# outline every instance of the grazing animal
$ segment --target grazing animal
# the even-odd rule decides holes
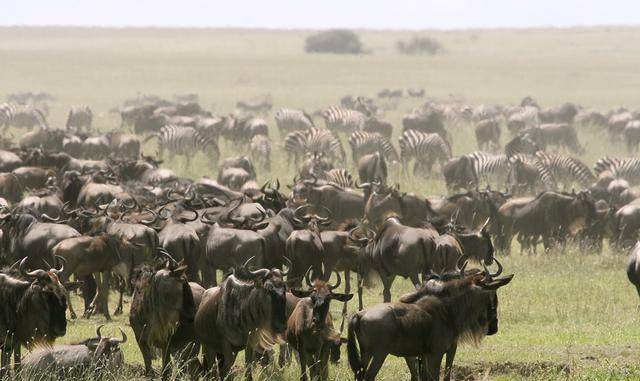
[[[197,152],[202,152],[206,157],[211,165],[217,166],[220,153],[217,143],[213,140],[207,137],[192,127],[182,127],[174,125],[166,125],[161,128],[158,134],[153,134],[146,138],[145,142],[154,137],[158,138],[158,144],[159,156],[162,160],[165,151],[168,151],[170,161],[177,155],[185,156],[186,160],[186,167],[189,169],[191,158]]]
[[[305,280],[309,289],[305,290],[291,289],[292,294],[300,299],[288,319],[287,325],[286,338],[289,345],[298,352],[301,371],[301,380],[308,380],[307,368],[309,369],[313,380],[328,380],[328,362],[331,348],[339,345],[341,340],[340,335],[333,327],[333,319],[329,311],[331,300],[346,302],[352,298],[354,294],[342,294],[333,292],[341,283],[340,275],[336,271],[337,281],[335,285],[317,279],[312,283],[309,278],[309,270],[305,275]]]
[[[85,129],[90,130],[92,127],[93,115],[92,111],[88,105],[77,105],[72,107],[69,111],[67,118],[66,125],[66,129],[68,130],[72,128],[79,130]]]
[[[475,127],[475,134],[478,147],[479,150],[484,150],[493,151],[497,150],[500,146],[500,135],[501,133],[499,121],[494,119],[485,119],[477,123]]]
[[[315,128],[314,122],[311,117],[301,110],[285,108],[282,108],[276,112],[275,117],[276,124],[280,133],[280,137],[288,133],[298,130],[305,130]]]
[[[426,366],[422,370],[423,379],[434,381],[439,380],[442,357],[447,354],[444,380],[449,381],[457,345],[466,341],[479,342],[485,335],[495,335],[498,331],[497,307],[498,307],[497,289],[508,284],[512,280],[513,275],[498,278],[500,271],[493,275],[485,268],[483,272],[476,270],[464,271],[464,265],[462,271],[432,277],[417,290],[401,297],[399,302],[378,304],[356,313],[349,324],[347,348],[350,367],[358,380],[374,381],[388,354],[404,357],[421,357]],[[414,380],[416,372],[411,360],[407,359]]]
[[[96,329],[97,337],[91,338],[75,344],[65,345],[56,345],[52,347],[40,347],[33,350],[21,360],[22,374],[34,377],[48,373],[64,375],[75,374],[80,375],[88,370],[95,371],[103,371],[108,370],[112,372],[116,371],[124,365],[124,355],[119,345],[127,343],[127,336],[121,328],[120,330],[122,338],[102,336],[101,331],[103,324]]]

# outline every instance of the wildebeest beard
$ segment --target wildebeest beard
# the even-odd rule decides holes
[[[220,286],[222,295],[217,317],[217,325],[234,347],[243,348],[250,342],[249,346],[264,349],[268,349],[281,340],[280,336],[286,327],[284,288],[281,295],[271,295],[275,292],[267,290],[259,281],[231,274]]]
[[[17,306],[17,318],[20,322],[24,332],[18,332],[20,339],[27,341],[26,344],[30,345],[40,343],[51,343],[58,337],[66,335],[66,320],[65,313],[67,308],[66,295],[63,288],[56,275],[50,274],[46,274],[51,279],[43,279],[35,280],[25,291]]]

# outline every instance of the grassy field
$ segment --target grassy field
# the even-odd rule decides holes
[[[419,33],[361,31],[361,39],[374,54],[361,56],[307,55],[303,53],[304,38],[311,33],[306,31],[122,29],[0,29],[0,97],[16,91],[46,91],[56,96],[49,119],[52,126],[63,126],[69,105],[87,102],[97,115],[95,125],[104,131],[119,126],[119,117],[107,111],[120,104],[122,100],[140,93],[165,96],[190,92],[199,94],[202,106],[222,115],[232,111],[236,101],[269,94],[276,110],[280,106],[301,107],[311,111],[337,104],[341,96],[348,94],[373,96],[381,88],[425,87],[428,98],[460,99],[473,104],[517,104],[523,96],[533,95],[543,107],[570,100],[588,108],[604,110],[620,104],[635,109],[640,102],[640,29],[626,28],[511,30],[489,30],[423,33],[441,41],[446,53],[436,57],[403,57],[394,52],[394,42]],[[632,380],[640,378],[640,327],[637,294],[628,282],[624,271],[626,256],[608,251],[600,255],[571,250],[566,255],[523,257],[517,254],[504,259],[505,271],[517,274],[512,284],[500,291],[500,332],[486,339],[479,348],[465,347],[458,352],[456,367],[459,379],[534,380]],[[590,164],[606,153],[622,155],[623,146],[608,146],[600,131],[579,131],[588,153],[582,158]],[[391,176],[404,189],[428,195],[444,193],[442,180],[405,178],[396,173]],[[141,357],[129,327],[130,341],[125,346],[126,360],[135,367],[109,377],[115,379],[140,378]],[[72,342],[91,336],[102,317],[70,322],[69,333],[61,342]],[[476,148],[470,125],[452,126],[455,153],[468,152]],[[217,175],[200,156],[188,169],[180,159],[167,164],[182,174],[194,177]],[[409,379],[403,361],[389,357],[381,373],[381,380]],[[272,173],[259,173],[260,180],[277,177],[289,181],[294,174],[276,148]],[[404,112],[423,101],[403,99],[385,117],[397,127]],[[297,380],[297,366],[293,365],[275,375],[265,370],[272,380]],[[331,371],[333,380],[352,378],[345,360]],[[367,305],[382,301],[380,288],[367,291]],[[393,296],[411,289],[408,282],[396,281]],[[129,324],[126,315],[108,323],[109,329]],[[238,154],[223,145],[223,155]],[[144,152],[153,153],[156,148],[148,144]],[[277,143],[277,132],[273,129],[273,139]]]

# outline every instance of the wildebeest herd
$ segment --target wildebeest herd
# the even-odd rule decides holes
[[[64,128],[53,128],[47,123],[48,99],[25,93],[0,106],[0,127],[4,129],[0,154],[1,299],[0,318],[1,377],[19,372],[73,372],[120,367],[125,361],[119,345],[128,338],[105,337],[99,328],[95,337],[73,345],[52,345],[67,332],[66,316],[77,318],[69,298],[73,291],[82,296],[84,319],[99,313],[110,319],[108,296],[112,289],[119,295],[115,314],[123,314],[123,295],[133,291],[129,319],[148,374],[153,374],[152,357],[161,353],[163,377],[177,368],[193,377],[230,377],[237,354],[244,350],[246,378],[251,379],[253,368],[271,360],[282,364],[296,357],[302,379],[327,379],[331,361],[337,361],[345,342],[348,362],[357,380],[374,380],[388,355],[404,357],[412,380],[437,380],[446,354],[444,377],[449,381],[458,343],[481,341],[482,337],[498,333],[498,289],[512,281],[513,275],[504,276],[499,257],[508,255],[515,237],[523,254],[535,254],[541,242],[545,252],[561,253],[569,243],[598,253],[605,239],[617,250],[634,247],[640,227],[640,159],[606,156],[590,167],[578,158],[588,149],[580,140],[582,130],[599,129],[614,141],[625,140],[630,154],[636,153],[640,137],[640,113],[620,108],[602,114],[568,103],[544,109],[528,96],[516,107],[427,102],[404,115],[401,129],[384,120],[384,108],[377,103],[398,91],[385,90],[377,100],[364,97],[346,97],[337,105],[315,113],[281,107],[273,117],[280,139],[274,142],[267,114],[273,105],[267,101],[238,103],[239,111],[221,116],[203,110],[194,94],[172,101],[153,96],[133,98],[120,107],[121,126],[102,133],[93,129],[93,111],[85,104],[71,107]],[[217,180],[185,178],[161,164],[183,155],[187,164],[199,152],[218,173]],[[444,197],[404,192],[389,179],[411,176],[443,180],[450,194]],[[479,151],[453,156],[453,126],[473,127]],[[290,171],[260,185],[257,176],[272,171],[272,153],[280,148],[286,156]],[[364,306],[362,289],[371,285],[371,275],[376,275],[383,284],[382,304]],[[627,271],[630,281],[640,290],[640,246],[635,246]],[[409,279],[416,289],[394,299],[390,287],[397,276]],[[347,302],[352,299],[352,272],[356,280],[358,312],[348,318]],[[247,154],[221,159],[220,143]],[[331,301],[343,304],[340,324],[329,313]],[[144,144],[158,154],[154,156],[141,153]],[[423,97],[424,91],[413,90],[411,97]],[[21,345],[31,350],[23,358]]]

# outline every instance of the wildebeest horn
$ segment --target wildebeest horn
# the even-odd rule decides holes
[[[126,343],[128,339],[126,333],[121,329],[123,328],[118,327],[119,330],[122,336],[122,339],[114,338],[113,337],[110,341],[113,343],[117,343],[122,344]]]
[[[39,269],[28,272],[26,270],[26,263],[28,259],[28,257],[26,257],[21,260],[19,267],[20,273],[24,276],[35,277],[39,277],[46,274],[47,273],[43,270]]]
[[[331,290],[336,289],[340,286],[341,282],[341,278],[340,273],[336,270],[335,269],[333,270],[337,277],[337,281],[336,284],[333,285],[329,284],[329,289]]]
[[[61,256],[56,255],[55,257],[54,255],[54,259],[58,259],[60,263],[60,268],[58,269],[53,268],[49,271],[52,271],[54,274],[59,275],[64,272],[64,266],[66,263],[67,262],[65,258]]]
[[[298,207],[294,210],[294,216],[299,219],[303,219],[305,218],[298,215],[299,211],[309,208],[313,205],[310,204],[304,204]]]
[[[158,218],[158,214],[154,211],[150,209],[146,209],[145,211],[151,213],[153,216],[154,217],[150,220],[140,220],[139,223],[146,225],[150,225],[156,222]]]
[[[502,265],[497,259],[498,258],[493,257],[493,259],[496,263],[498,267],[497,272],[493,274],[488,274],[492,277],[491,278],[497,277],[501,274],[503,270],[503,266]]]
[[[260,189],[261,192],[264,193],[265,193],[265,192],[267,185],[270,185],[270,181],[272,181],[270,179],[268,180],[264,183]]]
[[[96,334],[99,339],[103,338],[102,337],[101,332],[101,330],[104,326],[104,324],[102,324],[98,326],[96,330]]]
[[[348,239],[353,242],[359,244],[363,246],[367,244],[369,240],[367,237],[363,238],[357,238],[353,237],[354,232],[359,229],[359,227],[355,227],[351,229],[348,234]]]
[[[359,184],[359,180],[356,179],[355,183],[355,187],[358,189],[363,189],[371,186],[371,183],[367,182],[361,184],[360,182]]]
[[[184,218],[183,217],[182,222],[192,222],[198,219],[199,217],[198,211],[191,207],[185,205],[184,208],[184,209],[194,213],[195,216],[191,219]]]
[[[234,222],[244,223],[244,220],[235,219],[231,217],[231,215],[243,202],[242,197],[241,197],[231,201],[230,200],[229,204],[233,201],[238,201],[237,205],[236,205],[229,210],[226,215],[226,220]]]
[[[54,218],[50,216],[45,213],[42,213],[41,216],[42,219],[51,222],[56,222],[60,221],[60,217]]]
[[[212,213],[210,212],[204,212],[200,217],[200,221],[206,224],[213,224],[217,222],[217,220],[212,219],[207,216]]]
[[[463,254],[457,261],[456,263],[456,267],[460,270],[461,273],[464,273],[464,268],[465,268],[467,264],[468,256],[467,254]]]
[[[74,213],[78,213],[80,210],[80,208],[72,209],[74,210],[69,210],[68,208],[70,204],[70,201],[68,201],[64,203],[61,210],[65,215],[70,215]]]
[[[242,266],[242,268],[247,269],[247,267],[252,260],[255,259],[255,256],[253,256],[248,259],[247,260]]]
[[[490,221],[490,217],[488,218],[487,218],[485,222],[482,226],[480,230],[482,232],[484,232],[488,225]]]
[[[331,210],[324,206],[325,205],[320,205],[321,208],[327,212],[327,217],[324,217],[316,216],[317,219],[321,221],[327,221],[331,219],[332,214]]]
[[[275,190],[278,191],[279,191],[280,187],[280,182],[278,178],[276,178],[276,186]]]
[[[261,217],[254,218],[250,217],[248,218],[253,222],[258,223],[264,221],[262,220],[266,219],[267,215],[264,209],[260,208],[257,210],[261,213]]]
[[[175,267],[176,265],[177,267],[178,263],[166,249],[162,247],[157,247],[158,252],[168,258],[171,263],[171,265]]]
[[[305,273],[304,277],[305,281],[309,288],[313,288],[313,285],[309,277],[312,268],[311,265]]]
[[[286,261],[287,263],[287,270],[286,272],[282,271],[281,273],[282,277],[283,277],[287,276],[290,272],[290,270],[293,266],[291,260],[285,256],[283,256],[283,261]]]

